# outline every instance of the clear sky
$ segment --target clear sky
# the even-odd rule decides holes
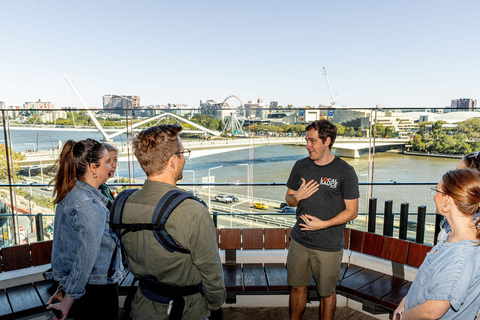
[[[139,95],[143,104],[187,103],[191,107],[198,106],[201,99],[223,99],[232,93],[245,102],[263,98],[265,103],[277,100],[280,105],[309,106],[328,105],[331,100],[322,67],[326,68],[333,92],[338,96],[338,103],[347,107],[400,106],[447,106],[453,98],[480,98],[480,1],[408,0],[396,1],[374,0],[301,1],[267,0],[190,0],[81,1],[59,0],[0,0],[0,100],[8,105],[18,105],[41,98],[60,106],[80,104],[61,75],[64,71],[90,107],[101,107],[103,94]]]

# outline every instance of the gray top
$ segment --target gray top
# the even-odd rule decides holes
[[[322,220],[328,220],[336,216],[346,208],[344,200],[350,200],[359,198],[358,178],[353,167],[335,155],[334,160],[327,164],[322,166],[318,165],[308,157],[300,160],[295,163],[287,183],[288,188],[297,191],[302,184],[301,177],[307,182],[313,179],[319,183],[319,190],[308,198],[300,201],[297,208],[297,222],[291,232],[291,237],[299,243],[308,248],[325,251],[335,252],[341,250],[344,246],[344,234],[345,224],[340,225],[321,230],[313,231],[301,231],[299,224],[304,222],[299,217],[303,214],[308,214],[316,217]]]
[[[423,303],[427,300],[448,300],[451,306],[441,319],[474,319],[480,307],[480,247],[478,241],[466,240],[452,243],[446,242],[447,234],[427,255],[424,261],[420,267],[406,297],[405,306],[405,311]]]

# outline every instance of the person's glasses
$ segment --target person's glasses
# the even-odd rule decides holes
[[[178,155],[183,154],[186,161],[187,159],[188,161],[189,156],[190,158],[191,150],[189,149],[185,149],[185,150],[181,152],[177,152],[173,154]]]
[[[93,145],[91,149],[90,154],[88,158],[88,163],[91,164],[92,157],[96,148],[97,145],[102,145],[97,141],[93,139],[89,138],[88,137],[87,141],[93,142]]]
[[[437,186],[435,186],[431,188],[430,195],[432,196],[436,194],[437,192],[439,193],[446,194],[445,192],[441,191],[440,192],[437,188]]]
[[[476,159],[480,154],[480,151],[478,151],[468,156],[468,158],[472,158]]]

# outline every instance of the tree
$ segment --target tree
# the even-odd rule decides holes
[[[469,139],[480,140],[480,118],[472,118],[458,123],[458,125],[456,129],[458,134],[466,134],[468,140]]]
[[[392,126],[388,126],[386,127],[385,128],[384,133],[384,137],[386,137],[391,138],[395,136],[395,132],[396,132],[394,127]]]
[[[422,135],[418,133],[416,134],[415,134],[412,144],[413,150],[424,151],[426,151],[426,144],[423,138],[423,135]]]
[[[345,126],[344,126],[340,124],[335,124],[337,128],[337,135],[345,135],[345,128],[346,130]]]
[[[5,144],[0,143],[0,180],[3,181],[7,179],[8,179],[8,171],[6,157],[6,151]],[[24,157],[21,153],[12,151],[12,149],[10,149],[11,154],[13,161],[13,169],[15,177],[19,177],[18,176],[20,169],[20,163],[24,158]]]

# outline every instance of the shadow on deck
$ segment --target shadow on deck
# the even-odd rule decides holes
[[[214,312],[209,319],[212,320],[289,320],[289,313],[288,308],[282,307],[252,308],[238,308],[231,307],[227,308],[222,308]],[[334,319],[337,320],[373,320],[377,318],[358,311],[356,311],[347,307],[337,307]],[[307,307],[302,319],[318,319],[318,307]],[[121,316],[122,311],[120,311]]]

